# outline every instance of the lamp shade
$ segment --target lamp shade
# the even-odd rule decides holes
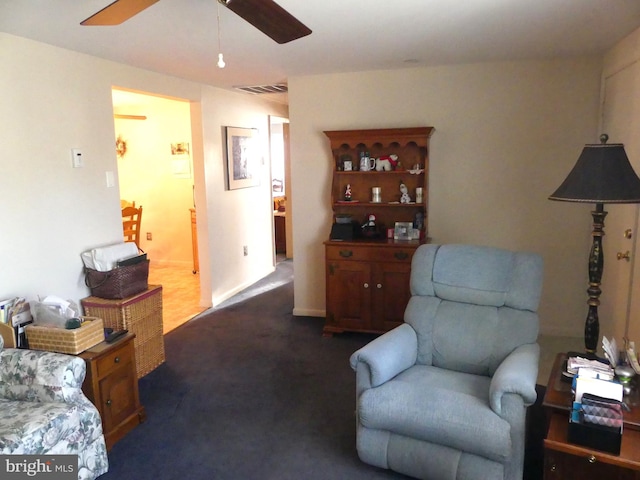
[[[628,159],[623,144],[586,144],[574,167],[561,185],[548,199],[554,200],[576,202],[603,203],[640,203],[640,181]],[[602,135],[604,142],[606,142],[606,136]]]

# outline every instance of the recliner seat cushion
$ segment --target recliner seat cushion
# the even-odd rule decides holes
[[[449,371],[426,365],[416,365],[381,386],[367,390],[360,396],[358,405],[360,421],[364,427],[389,431],[393,433],[446,446],[501,462],[505,461],[511,454],[510,425],[492,411],[488,403],[490,378]]]
[[[0,454],[32,454],[67,453],[71,444],[75,449],[82,450],[93,440],[94,432],[84,431],[89,425],[84,424],[79,406],[56,402],[32,402],[0,400],[0,409],[2,413],[0,417]]]

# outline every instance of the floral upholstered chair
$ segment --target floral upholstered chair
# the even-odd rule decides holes
[[[86,371],[85,361],[78,357],[50,352],[8,348],[3,350],[3,340],[0,336],[0,455],[45,455],[78,454],[78,480],[92,480],[108,471],[108,460],[100,415],[95,406],[86,398],[81,389]]]

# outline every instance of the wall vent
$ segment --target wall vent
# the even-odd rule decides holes
[[[286,84],[275,84],[271,85],[249,86],[236,86],[233,88],[252,94],[265,94],[284,93],[288,93],[288,88]]]

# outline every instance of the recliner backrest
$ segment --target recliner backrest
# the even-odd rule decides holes
[[[411,283],[412,297],[405,313],[405,320],[417,331],[419,344],[418,362],[469,373],[491,375],[506,356],[519,345],[536,342],[538,332],[538,319],[536,311],[540,300],[542,281],[542,259],[538,254],[510,251],[491,247],[464,245],[429,245],[418,247],[412,260]]]

